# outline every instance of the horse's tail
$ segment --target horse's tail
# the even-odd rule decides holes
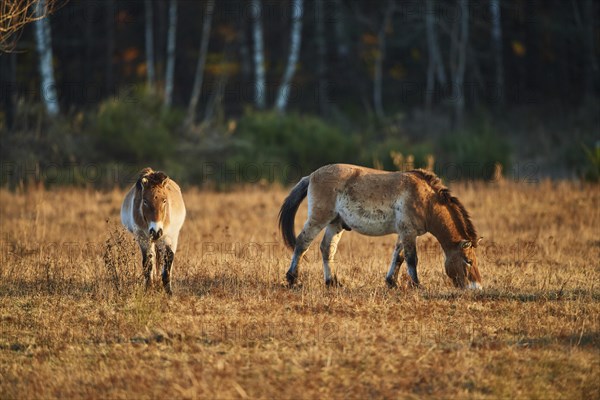
[[[279,226],[284,242],[289,249],[294,249],[296,244],[296,238],[294,226],[295,216],[300,204],[307,195],[309,183],[309,175],[301,179],[291,191],[282,205],[279,214]]]

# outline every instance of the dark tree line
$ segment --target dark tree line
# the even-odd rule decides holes
[[[44,101],[49,114],[88,108],[111,96],[127,96],[127,88],[143,84],[163,98],[165,108],[175,106],[187,110],[187,124],[210,117],[217,106],[229,115],[239,115],[248,104],[258,109],[274,108],[281,113],[290,108],[311,113],[373,114],[380,119],[406,109],[447,112],[459,126],[468,111],[480,107],[499,110],[516,105],[558,103],[570,108],[599,95],[600,4],[593,0],[455,0],[393,1],[297,0],[283,1],[249,0],[197,1],[173,0],[137,1],[69,1],[49,17],[26,25],[14,50],[0,54],[2,107],[9,125],[16,101]],[[33,11],[42,13],[45,0],[41,0]]]

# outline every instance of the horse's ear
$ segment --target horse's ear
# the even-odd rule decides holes
[[[153,172],[152,168],[148,167],[146,167],[140,171],[139,178],[136,184],[137,189],[142,190],[144,186],[148,183],[148,175],[152,174]]]
[[[143,188],[148,182],[148,178],[144,176],[141,176],[136,183],[136,188],[141,191]]]
[[[460,246],[462,249],[466,249],[472,247],[472,242],[468,240],[461,240],[460,242]]]

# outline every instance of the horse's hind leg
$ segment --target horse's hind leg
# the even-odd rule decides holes
[[[332,286],[339,285],[336,275],[331,273],[331,266],[334,262],[335,254],[337,250],[337,245],[343,233],[343,226],[339,223],[330,223],[327,227],[320,246],[321,253],[322,251],[325,284],[328,286]]]
[[[397,277],[402,264],[404,261],[404,255],[403,248],[402,244],[400,240],[398,240],[395,247],[390,267],[388,272],[386,276],[386,282],[389,287],[397,287]]]
[[[298,235],[291,263],[286,275],[287,282],[291,287],[295,282],[298,275],[298,264],[303,255],[305,254],[308,248],[314,239],[318,234],[326,225],[326,223],[320,224],[312,220],[308,220],[305,224],[300,234]]]

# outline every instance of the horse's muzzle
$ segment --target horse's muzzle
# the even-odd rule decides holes
[[[154,228],[151,228],[149,231],[150,235],[153,240],[157,240],[162,236],[163,232],[162,228],[159,228],[157,232]]]

